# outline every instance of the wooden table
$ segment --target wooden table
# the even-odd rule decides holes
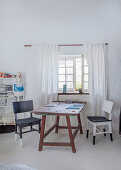
[[[86,103],[85,102],[79,103],[75,102],[77,103],[68,104],[63,102],[57,102],[52,104],[51,104],[44,107],[41,107],[32,111],[32,113],[34,113],[38,115],[42,115],[41,131],[40,133],[39,150],[40,151],[42,151],[44,145],[45,146],[68,146],[72,148],[72,152],[75,153],[76,151],[75,147],[74,140],[79,130],[81,135],[83,133],[82,128],[80,116],[80,113],[83,109]],[[55,133],[58,133],[58,129],[68,129],[70,139],[70,143],[54,142],[44,142],[44,138],[55,128]],[[46,117],[47,116],[50,115],[55,115],[56,117],[56,121],[54,125],[49,129],[45,132],[44,133],[45,129]],[[65,116],[66,118],[67,126],[59,126],[59,117],[61,116]],[[77,116],[78,124],[77,126],[71,126],[70,117],[71,116]],[[80,105],[79,108],[80,109],[66,109],[69,107],[75,105],[73,104]],[[72,134],[72,129],[75,129],[73,133]]]

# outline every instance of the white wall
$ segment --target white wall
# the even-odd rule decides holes
[[[118,122],[119,108],[121,101],[121,35],[121,0],[55,0],[0,0],[0,70],[7,72],[15,73],[19,71],[24,73],[26,79],[29,72],[31,77],[31,48],[24,48],[24,44],[36,44],[42,41],[47,41],[55,43],[57,42],[61,43],[100,42],[109,42],[108,78],[108,92],[109,98],[115,102],[113,114],[113,127],[118,129]]]

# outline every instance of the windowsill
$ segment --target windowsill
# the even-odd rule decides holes
[[[89,95],[91,93],[87,92],[82,93],[76,92],[69,92],[65,93],[58,93],[58,95]]]

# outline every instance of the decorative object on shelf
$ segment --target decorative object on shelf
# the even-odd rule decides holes
[[[3,78],[4,76],[4,72],[0,72],[0,78]]]
[[[83,93],[82,88],[80,88],[79,91],[79,93]]]
[[[70,100],[66,100],[65,103],[70,104],[72,104],[72,101]]]
[[[67,84],[63,85],[63,93],[66,93],[67,91],[67,85],[65,85]]]
[[[16,80],[14,86],[14,95],[18,97],[23,96],[24,96],[24,89],[23,84],[22,75],[19,71],[16,76]]]

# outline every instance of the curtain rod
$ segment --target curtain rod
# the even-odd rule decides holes
[[[31,47],[33,45],[24,45],[24,47]]]
[[[84,44],[58,44],[58,46],[84,46]],[[108,43],[105,43],[105,45],[108,45]]]
[[[58,46],[83,46],[85,44],[58,44]],[[31,47],[33,45],[24,45],[24,47]],[[108,45],[108,43],[105,43],[105,45]]]

